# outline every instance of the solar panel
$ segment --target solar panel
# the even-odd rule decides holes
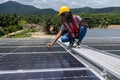
[[[56,54],[58,53],[53,53],[47,54],[48,53],[44,54],[10,54],[5,56],[1,58],[0,59],[0,69],[3,70],[10,70],[25,69],[41,69],[45,68],[43,69],[48,68],[63,68],[78,67],[85,67],[84,65],[74,58],[74,57],[67,53],[62,54],[60,53]]]
[[[100,80],[92,71],[81,62],[78,60],[72,55],[57,43],[52,47],[51,48],[47,48],[46,45],[51,39],[14,39],[7,39],[5,43],[0,44],[0,53],[1,51],[0,60],[0,80]],[[2,43],[2,40],[1,41]]]
[[[9,42],[18,40],[18,39],[6,38],[8,39],[4,38],[0,38],[0,43],[3,42]]]
[[[110,56],[115,57],[115,59],[120,59],[119,51],[120,49],[120,37],[119,33],[120,35],[120,30],[118,29],[88,29],[88,31],[85,39],[84,40],[83,44],[85,44],[85,45],[93,47],[93,48],[88,47],[90,48],[88,49],[92,49],[98,51],[96,52],[101,52],[104,54],[102,55],[106,55]],[[100,65],[105,62],[107,62],[101,66],[105,66],[109,68],[107,68],[108,70],[106,71],[111,73],[109,74],[111,74],[117,77],[118,78],[119,78],[119,79],[115,79],[112,77],[114,76],[110,77],[114,80],[120,80],[120,79],[120,75],[119,72],[120,68],[118,64],[119,64],[119,60],[113,61],[115,60],[111,58],[111,59],[106,58],[105,56],[102,57],[101,55],[101,59],[97,59],[100,58],[100,55],[96,54],[92,55],[94,56],[93,59],[94,57],[93,61],[98,62],[99,65],[100,63]],[[90,58],[89,53],[88,51],[88,54],[84,57],[89,56],[89,60],[93,58]],[[103,59],[105,58],[109,60],[111,61],[109,62]],[[115,71],[114,72],[110,72],[110,69],[111,70]],[[101,61],[101,63],[97,61],[97,60]],[[113,66],[113,68],[111,68],[109,67]],[[81,53],[83,55],[84,55],[85,51],[83,54]],[[114,64],[116,61],[116,65]],[[92,54],[95,52],[90,53]],[[110,65],[107,64],[112,64]],[[96,61],[95,59],[96,57]],[[115,72],[115,74],[113,73]]]
[[[46,46],[42,47],[34,47],[30,46],[32,47],[23,47],[19,49],[14,51],[15,52],[49,52],[53,51],[51,52],[60,51],[65,51],[65,49],[61,47],[55,47],[47,48]]]
[[[18,41],[20,42],[10,42],[2,44],[0,44],[0,46],[40,46],[41,45],[42,46],[48,44],[45,42],[40,43],[42,42],[24,42]],[[60,45],[57,43],[55,43],[55,45]]]
[[[100,29],[88,29],[87,33],[89,33],[85,36],[87,37],[91,37],[89,38],[96,37],[100,39],[101,38],[105,38],[118,37],[116,38],[120,37],[119,33],[120,35],[120,29],[102,29],[98,28]]]
[[[120,55],[120,40],[118,41],[117,39],[117,41],[114,39],[107,40],[109,39],[103,39],[98,41],[97,39],[93,39],[89,40],[89,38],[87,41],[87,39],[82,43],[85,45],[92,47],[96,49],[103,50],[110,53],[110,54],[119,55]]]
[[[16,48],[0,48],[0,53],[7,53],[12,51],[13,50],[18,49]]]
[[[120,51],[106,51],[112,53],[116,55],[119,55],[120,57]]]
[[[120,48],[120,47],[112,46],[90,46],[101,50],[119,50]]]
[[[9,74],[4,74],[0,75],[0,79],[5,80],[101,80],[90,71],[88,70],[79,70],[77,71],[60,71],[48,72],[44,72],[30,73],[23,73]]]

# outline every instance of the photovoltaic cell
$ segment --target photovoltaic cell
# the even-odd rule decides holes
[[[120,55],[120,38],[119,37],[111,36],[110,37],[98,38],[97,37],[91,38],[90,37],[86,38],[83,42],[83,44],[91,47],[96,49],[104,51],[108,53],[110,54],[108,55],[115,55],[119,57]],[[119,35],[115,33],[117,32],[112,33],[115,35],[117,35]],[[119,31],[120,32],[119,30],[116,31]],[[96,33],[95,35],[97,35]],[[101,31],[102,31],[102,30],[101,29]],[[106,54],[106,53],[105,52],[105,54]]]
[[[7,53],[13,50],[18,49],[16,48],[0,48],[0,53]]]
[[[80,67],[85,67],[84,65],[74,58],[74,57],[67,53],[61,53],[63,54],[59,53],[58,54],[56,53],[46,53],[44,54],[13,54],[9,55],[11,54],[2,57],[1,59],[0,57],[0,69],[3,70],[11,70],[26,69],[39,69],[54,68],[65,68]]]
[[[28,46],[46,46],[48,44],[46,43],[28,43]],[[57,46],[55,45],[59,46],[61,46],[57,43],[55,43],[54,46]]]
[[[44,46],[42,45],[46,46],[47,44],[45,41],[44,43],[38,42],[8,42],[10,43],[0,44],[0,46]],[[55,45],[60,45],[57,43],[55,43]]]
[[[115,47],[117,46],[90,46],[101,50],[120,50],[120,47],[119,46]]]
[[[0,46],[18,46],[25,45],[25,43],[17,42],[7,42],[9,43],[0,44]]]
[[[94,75],[91,71],[87,70],[80,70],[76,71],[62,71],[48,72],[44,72],[30,73],[24,73],[10,74],[4,74],[0,75],[0,79],[3,80],[99,80],[101,79],[97,78],[98,77]]]
[[[47,48],[46,46],[44,47],[23,47],[13,52],[49,52],[53,51],[51,52],[60,51],[65,51],[65,49],[61,47],[54,47],[54,46],[50,48]]]
[[[120,51],[106,51],[111,53],[113,54],[118,55],[120,56]]]
[[[45,43],[46,42],[47,43],[53,40],[54,39],[50,39],[46,38],[48,39],[43,38],[39,38],[37,39],[31,39],[25,40],[21,40],[21,42],[36,42]]]
[[[105,38],[106,39],[89,39],[91,40],[87,39],[82,43],[85,45],[92,47],[96,49],[103,50],[109,53],[110,54],[114,54],[118,56],[120,56],[120,50],[119,52],[120,48],[120,40],[114,39],[115,38],[111,39],[107,38],[109,39]]]
[[[17,40],[8,38],[6,39],[0,38],[0,43],[5,42],[15,41]]]

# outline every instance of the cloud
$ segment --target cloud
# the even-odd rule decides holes
[[[74,7],[75,6],[77,6],[77,2],[73,1],[69,4]]]
[[[15,0],[13,1],[25,2],[33,2],[35,0]]]
[[[9,0],[0,0],[0,3],[4,3],[5,2]]]
[[[90,1],[88,1],[87,0],[86,5],[93,7],[103,7],[107,4],[108,0],[94,0]]]

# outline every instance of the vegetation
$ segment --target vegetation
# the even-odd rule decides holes
[[[6,34],[20,30],[24,29],[23,28],[23,25],[27,24],[25,23],[21,25],[18,24],[21,24],[22,20],[20,16],[15,15],[17,14],[8,15],[10,14],[6,14],[4,15],[0,15],[0,36],[2,36]]]
[[[19,33],[9,36],[12,38],[23,38],[30,37],[31,36],[30,32],[35,32],[31,29],[25,29],[20,33]]]
[[[46,33],[50,34],[50,28],[53,27],[56,32],[58,31],[61,25],[59,16],[57,15],[22,15],[10,14],[12,15],[8,14],[3,14],[5,15],[0,15],[0,36],[2,36],[10,33],[13,32],[21,30],[24,28],[25,24],[37,24],[41,26],[42,26],[43,31],[48,32]],[[76,14],[78,15],[82,17],[82,18],[87,17],[91,18],[91,20],[88,24],[88,28],[106,28],[108,25],[113,24],[119,25],[120,23],[120,14]],[[29,30],[26,31],[25,29],[25,32],[22,33],[22,35],[25,34],[25,33],[31,31]],[[30,28],[33,30],[34,32],[34,28]],[[40,27],[39,31],[41,29]]]
[[[119,19],[120,21],[120,14],[77,14],[80,15],[82,18],[87,17],[91,18],[91,20],[88,25],[89,28],[105,28],[109,25],[115,24],[113,25],[119,25],[120,23]]]

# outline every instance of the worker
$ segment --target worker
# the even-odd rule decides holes
[[[75,40],[77,40],[76,45],[76,46],[80,46],[81,42],[85,36],[87,31],[87,27],[85,25],[87,24],[87,20],[83,19],[80,17],[76,15],[73,15],[69,7],[67,6],[62,6],[59,10],[59,15],[61,19],[61,24],[62,22],[61,28],[54,39],[53,40],[53,41],[48,43],[47,46],[48,47],[49,47],[53,46],[56,41],[61,37],[61,41],[64,42],[69,42],[68,48],[69,47],[73,47],[74,42],[75,44]],[[63,34],[66,29],[69,31],[65,34]]]

